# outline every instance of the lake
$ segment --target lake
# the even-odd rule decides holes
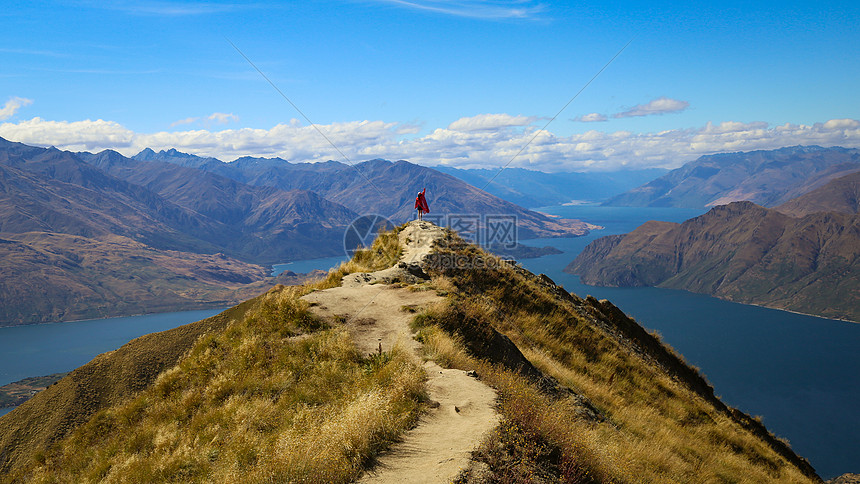
[[[316,269],[325,270],[338,266],[348,258],[345,256],[330,257],[306,260],[293,261],[280,264],[276,264],[272,266],[272,276],[276,276],[288,270],[297,273],[305,273],[310,272]]]
[[[752,306],[742,305],[688,292],[655,288],[604,288],[582,285],[577,277],[561,271],[592,240],[605,235],[629,232],[646,220],[683,221],[704,211],[691,209],[578,206],[542,207],[542,212],[585,220],[606,227],[583,237],[520,241],[526,245],[558,247],[564,253],[520,261],[524,267],[536,273],[544,273],[576,295],[609,299],[644,326],[656,330],[691,363],[699,367],[726,403],[753,415],[761,415],[768,428],[779,436],[789,439],[795,451],[809,459],[824,479],[848,472],[860,472],[860,351],[860,325]],[[0,328],[0,386],[22,378],[72,370],[105,351],[113,350],[139,335],[168,329],[216,314],[217,309],[78,322]],[[276,265],[273,269],[303,272],[334,267],[343,260],[342,256]]]
[[[29,377],[69,371],[83,365],[99,354],[116,349],[133,339],[146,334],[167,330],[220,313],[223,309],[215,309],[187,311],[105,319],[5,327],[0,328],[0,386]],[[8,413],[12,408],[0,409],[0,416]]]
[[[581,284],[578,277],[561,271],[592,240],[607,235],[628,232],[647,220],[681,221],[704,212],[690,209],[577,206],[541,208],[542,212],[583,220],[607,227],[580,238],[527,240],[521,242],[527,245],[556,247],[565,253],[520,261],[529,271],[546,274],[569,291],[584,296],[590,294],[600,299],[608,299],[647,328],[656,330],[692,364],[700,368],[724,402],[753,415],[760,415],[770,431],[789,440],[794,450],[809,460],[823,478],[831,478],[846,472],[860,472],[860,328],[858,324],[733,303],[689,292],[656,288],[603,288]]]

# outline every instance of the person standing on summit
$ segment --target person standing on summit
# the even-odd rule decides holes
[[[426,187],[417,195],[415,202],[415,208],[418,212],[418,220],[423,220],[423,214],[429,213],[429,207],[425,197]]]

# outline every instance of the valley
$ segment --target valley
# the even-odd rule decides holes
[[[773,370],[753,375],[756,384],[749,386],[745,373],[732,370],[735,366],[725,364],[721,353],[712,354],[712,349],[705,341],[715,341],[714,335],[703,341],[698,337],[721,325],[718,321],[698,323],[696,332],[691,332],[692,326],[683,323],[690,311],[696,311],[698,319],[707,319],[701,315],[709,313],[732,313],[743,325],[736,328],[735,337],[723,341],[724,347],[741,348],[750,337],[747,333],[753,328],[751,321],[764,319],[757,307],[741,310],[734,306],[717,309],[704,309],[709,305],[718,303],[711,299],[693,300],[666,290],[631,298],[622,289],[619,293],[611,292],[609,298],[634,315],[643,315],[643,324],[662,330],[669,341],[683,349],[683,353],[705,368],[709,376],[716,375],[719,383],[734,404],[766,415],[769,423],[777,428],[780,435],[790,436],[816,462],[824,465],[823,469],[844,469],[843,461],[853,457],[841,455],[833,445],[819,442],[819,433],[802,430],[793,424],[782,409],[787,395],[792,395],[794,409],[807,408],[807,416],[823,405],[830,415],[841,415],[843,420],[850,409],[843,409],[841,402],[850,401],[855,397],[834,388],[818,388],[815,399],[801,403],[793,386],[801,387],[807,379],[782,380],[785,370],[783,366],[792,367],[793,358],[780,352],[751,351],[767,359],[768,364],[750,361],[747,367],[767,367],[781,361]],[[166,291],[152,298],[166,301],[165,308],[169,309],[171,292],[197,298],[195,303],[208,298],[211,304],[230,305],[228,299],[214,299],[218,285],[228,288],[237,301],[260,293],[275,282],[298,284],[302,282],[301,274],[286,272],[276,280],[261,266],[243,262],[223,253],[207,254],[166,250],[155,250],[127,237],[99,235],[100,239],[53,233],[30,232],[22,234],[8,234],[6,245],[18,252],[28,248],[41,254],[56,268],[66,272],[46,273],[60,281],[65,273],[74,273],[72,269],[83,261],[99,261],[99,269],[112,274],[129,274],[128,279],[112,276],[123,284],[116,288],[112,279],[102,279],[102,285],[115,292],[140,293],[141,289],[131,289],[137,274],[144,291],[152,291],[159,287]],[[527,242],[519,246],[520,255],[539,256],[533,259],[520,259],[528,267],[537,267],[557,281],[563,281],[566,288],[580,294],[592,293],[599,289],[582,285],[559,270],[566,262],[551,262],[576,255],[589,242],[606,233],[619,233],[618,220],[625,220],[623,226],[634,228],[648,219],[683,221],[692,216],[700,215],[703,209],[639,209],[579,205],[566,207],[542,207],[541,211],[555,216],[557,220],[581,219],[592,223],[592,227],[607,225],[607,230],[598,230],[584,237],[534,240],[519,237]],[[802,203],[790,202],[776,208],[795,216],[808,217],[810,213],[797,213],[806,206],[850,211],[856,197],[856,184],[851,175],[824,185],[808,194]],[[110,153],[102,153],[99,161],[91,156],[88,162],[103,165],[115,164],[111,171],[134,180],[134,185],[163,192],[157,196],[166,196],[178,188],[175,181],[164,183],[176,162],[146,161],[157,165],[146,170],[155,170],[151,178],[139,178],[134,163]],[[790,316],[773,316],[774,324],[792,328],[792,334],[799,335],[797,340],[789,338],[781,343],[797,355],[807,352],[804,342],[821,338],[820,345],[836,352],[835,368],[822,364],[820,370],[841,374],[835,369],[852,365],[841,359],[851,351],[838,351],[836,342],[852,341],[853,333],[844,334],[831,341],[824,335],[809,336],[806,324],[816,325],[813,317],[808,323],[792,322]],[[233,195],[225,195],[211,199],[197,196],[184,199],[177,206],[186,205],[195,211],[201,210],[213,217],[229,217],[230,212],[221,201]],[[846,448],[853,437],[852,426],[833,427],[833,418],[824,418],[816,425],[828,429],[835,445]],[[333,261],[338,258],[323,258],[283,265],[308,272],[331,263],[314,261]],[[240,187],[229,180],[218,181],[233,194]],[[153,286],[145,280],[163,280],[165,285],[174,280],[178,286]],[[143,268],[149,265],[169,272],[149,274]],[[99,222],[104,234],[117,230],[103,222]],[[668,309],[680,304],[685,309],[676,316]],[[142,266],[123,267],[124,261],[138,261]],[[527,235],[546,235],[553,232],[527,231]],[[188,239],[167,242],[189,246]],[[816,373],[816,383],[831,380]],[[148,255],[143,259],[133,251],[141,249]],[[96,280],[97,276],[85,275],[80,280]],[[206,288],[192,292],[195,282]],[[74,311],[74,304],[66,303],[68,312]],[[827,455],[820,454],[819,449],[831,449]],[[22,260],[32,260],[25,251]],[[808,357],[821,361],[814,352]],[[579,248],[573,254],[570,243]],[[850,380],[851,376],[843,375],[843,382]],[[670,222],[656,227],[675,226]],[[663,309],[655,312],[655,305]],[[737,359],[741,353],[733,353]]]
[[[398,253],[388,237],[313,287],[281,287],[203,322],[141,338],[112,353],[100,356],[0,420],[0,445],[9,446],[8,438],[45,410],[45,402],[61,400],[64,406],[47,413],[74,423],[68,431],[49,424],[38,425],[24,443],[7,448],[5,465],[15,475],[83,475],[98,471],[115,477],[157,472],[163,475],[190,472],[199,475],[229,474],[247,451],[256,457],[248,472],[282,476],[329,475],[344,481],[363,472],[360,464],[343,453],[342,439],[352,439],[364,453],[371,435],[388,440],[389,432],[361,433],[357,429],[384,424],[377,417],[383,414],[404,422],[416,395],[400,386],[411,383],[415,371],[397,346],[379,357],[355,355],[343,360],[354,344],[345,339],[352,321],[362,333],[376,322],[335,316],[328,324],[312,317],[292,296],[351,286],[350,280],[371,280],[383,273],[392,278],[368,287],[394,295],[399,291],[445,295],[446,307],[414,313],[424,356],[455,368],[475,371],[481,381],[499,391],[500,432],[480,445],[467,472],[490,472],[498,476],[591,474],[603,481],[649,475],[659,480],[691,471],[687,464],[659,465],[661,458],[628,443],[652,434],[644,429],[670,425],[674,438],[659,445],[667,455],[681,452],[699,463],[696,472],[784,477],[796,481],[818,482],[812,468],[749,416],[725,406],[699,374],[610,303],[568,294],[550,281],[506,264],[482,270],[435,265],[451,255],[484,256],[452,236],[439,243],[423,272],[382,270]],[[135,454],[181,414],[190,415],[189,429],[213,428],[205,422],[219,421],[220,433],[237,436],[216,444],[218,452],[182,467],[185,432],[177,435],[180,448],[173,444]],[[250,436],[232,415],[249,406],[257,407],[255,422],[268,422],[249,449],[241,446]],[[293,430],[289,400],[324,398],[302,419],[319,431]],[[327,376],[372,378],[348,393],[329,385],[307,385]],[[305,378],[284,380],[280,365],[268,365],[267,351],[291,368],[305,368]],[[40,449],[48,439],[59,443],[45,454],[45,465],[30,462],[21,448]],[[303,460],[304,452],[279,452],[277,445],[289,437],[289,449],[314,449],[320,460]],[[288,400],[257,393],[259,385],[279,385]],[[235,365],[247,365],[226,387],[217,378]],[[175,358],[200,331],[212,331],[180,359]],[[335,374],[319,373],[326,368],[352,368],[351,360],[368,366]],[[496,301],[506,323],[493,323],[490,301]],[[265,341],[258,352],[243,356],[248,340]],[[102,379],[112,368],[123,368],[114,385]],[[684,424],[690,404],[701,424]],[[73,389],[101,387],[91,398]],[[496,294],[479,305],[470,302],[482,294]],[[146,350],[163,347],[164,362]],[[190,409],[185,394],[202,396]],[[534,307],[555,306],[556,311],[535,313]],[[739,446],[734,452],[721,443],[727,439]],[[498,448],[511,448],[512,459],[498,453]],[[587,365],[599,345],[602,357]],[[322,309],[335,302],[316,297]],[[175,368],[155,378],[159,367]],[[377,392],[396,392],[380,401]],[[534,320],[533,314],[547,314],[548,320]],[[141,435],[140,440],[126,440],[127,435]],[[557,457],[540,458],[542,450]],[[559,336],[547,337],[546,326]],[[276,440],[264,438],[275,429]],[[307,357],[324,364],[308,365]],[[92,458],[76,459],[82,451]]]
[[[860,484],[860,132],[856,88],[860,62],[849,46],[860,45],[860,3],[565,2],[558,0],[338,0],[322,2],[46,1],[5,5],[0,41],[0,484],[149,482],[559,484],[730,483]]]
[[[7,276],[0,280],[0,326],[218,307],[242,301],[277,283],[268,273],[268,266],[289,261],[343,255],[344,232],[361,214],[380,214],[400,224],[412,216],[412,192],[419,186],[428,188],[434,213],[505,214],[517,219],[519,234],[529,237],[580,236],[591,227],[582,221],[554,219],[490,195],[451,176],[404,161],[371,160],[351,166],[336,162],[293,164],[277,159],[241,159],[232,163],[171,151],[145,151],[131,159],[109,149],[96,154],[35,147],[0,139],[0,266]],[[518,256],[536,256],[552,250],[518,247],[510,250]]]

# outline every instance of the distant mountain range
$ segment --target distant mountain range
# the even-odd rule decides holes
[[[575,172],[547,173],[520,168],[492,169],[461,169],[437,165],[435,169],[456,177],[491,194],[521,206],[531,208],[563,204],[578,201],[602,201],[638,186],[664,174],[669,170],[662,169],[649,169],[614,172]]]
[[[516,215],[518,222],[518,229],[522,238],[533,238],[583,235],[588,229],[586,225],[573,221],[563,221],[529,210],[479,189],[455,177],[430,168],[403,161],[393,162],[377,159],[351,165],[332,161],[321,163],[291,163],[279,158],[256,158],[246,157],[227,163],[211,158],[202,158],[172,150],[160,151],[145,150],[132,158],[139,160],[155,160],[187,167],[191,166],[209,173],[220,175],[241,183],[259,187],[270,187],[282,190],[310,190],[329,200],[345,206],[358,213],[383,215],[396,223],[402,223],[414,217],[414,203],[416,192],[427,187],[427,198],[433,214],[501,214]]]
[[[410,219],[416,190],[425,187],[434,213],[505,214],[517,216],[520,237],[573,236],[587,233],[588,225],[578,221],[556,219],[524,209],[479,190],[451,176],[406,162],[375,160],[351,166],[335,162],[294,165],[283,160],[247,158],[228,163],[169,150],[156,153],[148,149],[130,159],[114,151],[74,153],[30,146],[0,139],[0,309],[0,325],[113,316],[223,305],[241,300],[273,283],[266,268],[276,262],[342,255],[344,229],[361,214],[383,214],[397,223]]]
[[[755,304],[860,322],[860,218],[858,207],[860,172],[831,181],[815,190],[770,210],[750,202],[735,202],[713,208],[705,214],[680,224],[654,221],[645,223],[631,233],[600,238],[590,244],[564,271],[580,275],[583,283],[604,286],[658,286],[707,294],[742,303]]]
[[[852,174],[835,179],[821,187],[775,207],[780,212],[795,217],[799,217],[818,212],[860,213],[860,171]]]
[[[614,206],[689,207],[694,208],[714,206],[744,200],[768,207],[776,206],[821,186],[834,179],[860,170],[860,150],[836,147],[824,148],[817,146],[796,146],[774,150],[716,154],[701,157],[650,182],[608,200],[603,205]]]

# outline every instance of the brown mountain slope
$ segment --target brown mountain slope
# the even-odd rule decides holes
[[[794,218],[749,202],[737,202],[716,207],[707,213],[682,223],[648,222],[628,234],[598,239],[590,244],[564,271],[579,274],[586,284],[612,286],[658,286],[708,294],[742,303],[755,304],[830,317],[860,321],[860,214],[814,213],[801,218]]]
[[[836,212],[852,214],[860,212],[860,171],[849,175],[835,179],[823,186],[780,205],[774,208],[780,212],[795,217],[800,217],[817,212]]]
[[[431,214],[513,215],[517,218],[521,238],[576,236],[586,234],[589,226],[577,220],[555,219],[534,211],[528,210],[489,194],[455,177],[430,168],[410,163],[402,160],[394,162],[378,159],[349,165],[333,161],[322,163],[302,163],[294,164],[278,158],[241,158],[233,162],[225,163],[173,151],[154,152],[145,150],[133,158],[144,160],[160,160],[183,166],[196,166],[201,169],[253,185],[279,188],[283,190],[305,189],[313,191],[330,200],[361,214],[378,214],[389,218],[398,224],[414,217],[413,207],[416,193],[426,187]]]
[[[168,201],[146,189],[109,176],[83,162],[70,153],[31,147],[17,143],[10,143],[0,139],[0,231],[16,233],[35,231],[64,233],[89,237],[117,235],[130,237],[155,248],[209,252],[218,252],[217,247],[205,241],[217,230],[211,221],[203,220],[191,212]]]
[[[35,147],[0,139],[0,237],[7,242],[0,245],[0,325],[69,320],[220,306],[234,303],[259,292],[267,271],[261,266],[285,261],[343,254],[343,229],[358,215],[309,191],[250,186],[215,174],[158,162],[138,162],[108,150],[95,155]]]
[[[344,228],[359,215],[345,207],[306,190],[248,185],[220,175],[196,169],[158,161],[141,161],[130,159],[110,150],[96,154],[78,153],[84,160],[114,177],[150,190],[167,200],[194,213],[199,219],[211,221],[218,228],[205,238],[229,254],[252,262],[269,264],[293,260],[342,254],[342,240]]]
[[[413,218],[416,193],[423,188],[427,188],[427,198],[432,214],[470,214],[487,215],[504,214],[516,216],[520,236],[524,238],[573,236],[584,235],[589,229],[587,224],[577,220],[554,219],[537,212],[527,210],[489,194],[454,177],[429,168],[403,161],[391,162],[383,160],[373,160],[355,165],[363,176],[352,174],[352,183],[336,193],[330,192],[326,196],[336,202],[362,208],[363,212],[383,214],[397,223]]]
[[[0,280],[0,326],[109,317],[115,316],[228,306],[263,292],[272,281],[264,267],[245,263],[221,254],[203,254],[155,249],[125,237],[113,236],[96,239],[57,233],[30,232],[21,234],[0,234],[0,258],[4,275]]]
[[[754,419],[723,404],[702,376],[669,348],[610,303],[571,295],[548,279],[497,259],[450,233],[436,239],[435,248],[423,265],[398,265],[382,271],[392,285],[370,274],[409,254],[391,232],[318,284],[297,288],[280,287],[219,316],[167,332],[146,336],[96,358],[0,420],[0,481],[216,482],[352,482],[388,450],[401,432],[430,414],[457,421],[474,410],[468,402],[452,409],[449,400],[431,402],[424,372],[441,370],[405,355],[404,345],[422,349],[424,356],[498,391],[499,425],[470,457],[474,461],[459,477],[458,482],[821,482],[811,466]],[[411,321],[416,338],[366,354],[374,338],[359,346],[360,335],[387,329],[391,322],[340,314],[337,296],[304,303],[301,296],[342,284],[391,298],[384,306],[403,313],[395,319]],[[425,310],[408,303],[398,308],[400,294],[404,302],[420,299],[443,299]],[[331,310],[333,318],[320,319],[312,314]],[[409,240],[428,240],[429,230]],[[420,454],[425,448],[407,449]]]
[[[646,184],[610,199],[603,205],[626,206],[704,207],[726,204],[735,201],[750,201],[768,207],[778,205],[823,185],[831,180],[860,170],[860,150],[837,147],[827,148],[816,146],[796,146],[774,150],[715,154],[700,157]]]

